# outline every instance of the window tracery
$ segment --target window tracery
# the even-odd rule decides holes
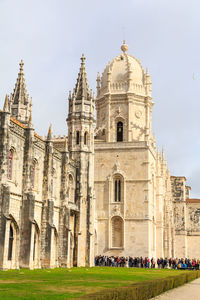
[[[117,124],[117,142],[119,142],[123,141],[123,124],[120,120]]]

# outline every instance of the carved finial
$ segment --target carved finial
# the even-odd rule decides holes
[[[69,95],[68,99],[71,100],[71,90],[69,91]]]
[[[117,109],[117,114],[119,115],[121,113],[121,109],[120,105]]]
[[[9,99],[7,94],[6,93],[4,104],[3,111],[5,112],[9,112]]]
[[[82,54],[81,61],[82,61],[81,64],[84,64],[86,58],[85,58],[84,54]]]
[[[24,63],[22,59],[19,64],[20,66],[20,73],[23,73],[23,69]]]
[[[122,45],[121,48],[121,49],[124,53],[128,51],[128,45],[127,45],[125,40],[124,40]]]

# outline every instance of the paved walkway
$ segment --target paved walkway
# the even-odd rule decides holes
[[[200,278],[199,278],[195,280],[182,286],[171,290],[166,292],[161,295],[151,299],[154,300],[200,300]]]

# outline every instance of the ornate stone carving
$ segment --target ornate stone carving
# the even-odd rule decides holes
[[[122,217],[121,206],[120,204],[116,205],[118,204],[114,205],[114,207],[112,209],[111,213],[111,217],[115,216],[119,216]]]

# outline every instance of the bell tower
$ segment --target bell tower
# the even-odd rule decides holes
[[[78,235],[77,242],[77,266],[89,266],[93,265],[93,251],[94,247],[93,243],[94,235],[94,127],[95,123],[94,116],[94,99],[89,88],[85,66],[85,58],[82,54],[81,61],[81,65],[76,85],[72,95],[69,93],[69,112],[67,120],[68,126],[68,137],[69,151],[71,158],[77,162],[77,175],[76,202],[79,212],[75,222],[77,226],[76,230]]]
[[[140,62],[140,61],[133,56],[128,54],[128,45],[124,42],[121,47],[122,53],[109,62],[101,76],[97,75],[97,96],[96,100],[97,120],[97,138],[102,139],[107,142],[130,142],[147,141],[151,136],[151,115],[153,104],[151,96],[151,79],[148,70],[144,71]]]

